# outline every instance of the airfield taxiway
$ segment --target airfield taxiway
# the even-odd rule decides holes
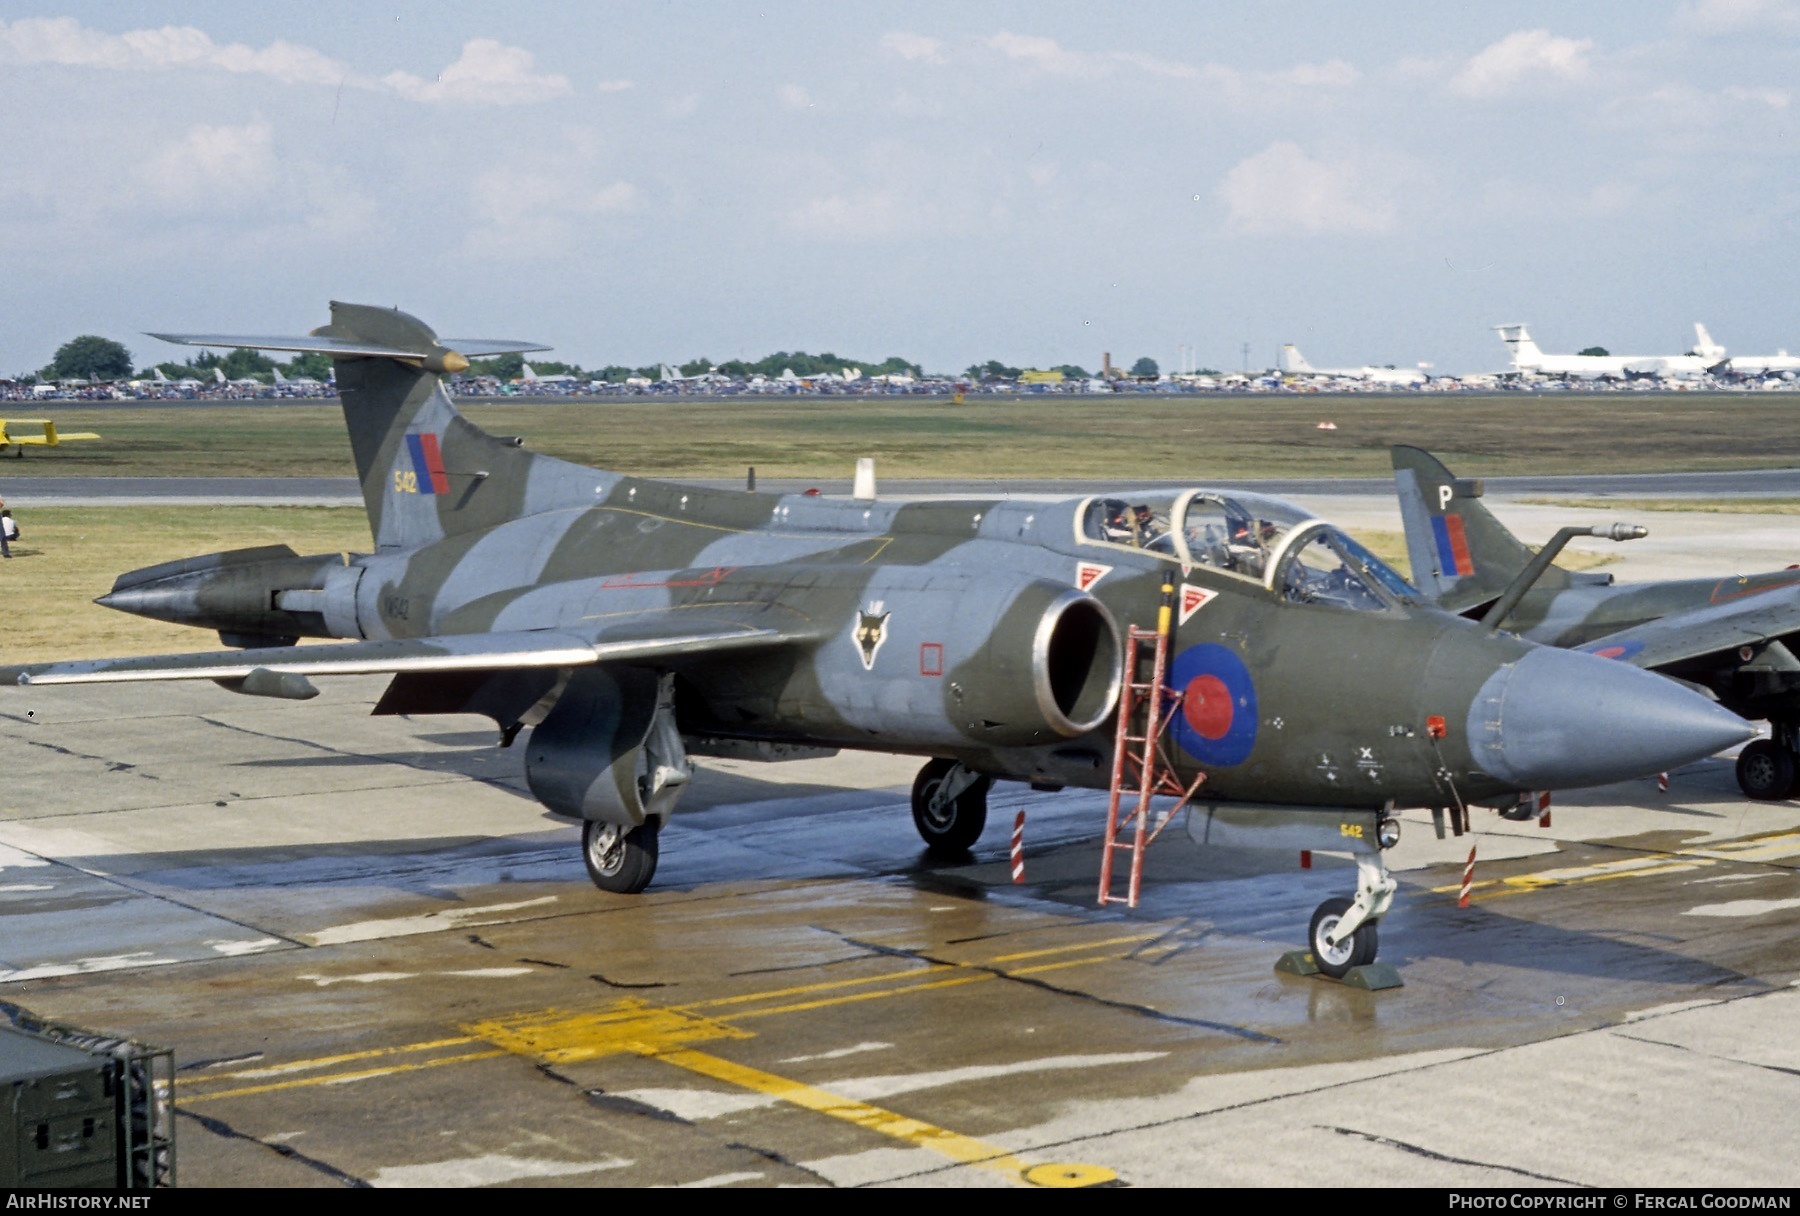
[[[1103,794],[998,788],[975,856],[955,865],[925,859],[905,805],[915,760],[851,755],[774,766],[709,760],[667,833],[657,879],[642,897],[607,896],[586,882],[573,828],[544,815],[484,718],[368,718],[380,680],[330,681],[318,700],[295,706],[180,685],[12,690],[0,698],[0,1001],[176,1049],[184,1185],[1016,1185],[1034,1183],[1408,1185],[1793,1185],[1800,1180],[1800,1041],[1800,804],[1752,804],[1737,793],[1727,758],[1648,780],[1558,798],[1549,830],[1478,812],[1473,906],[1455,903],[1470,838],[1437,841],[1417,813],[1393,856],[1402,888],[1381,940],[1406,987],[1374,993],[1272,971],[1319,901],[1352,886],[1343,859],[1198,849],[1175,830],[1153,847],[1138,910],[1093,906]],[[1646,515],[1660,548],[1621,547],[1623,578],[1786,565],[1794,527],[1780,517]],[[1355,527],[1393,527],[1392,508],[1362,496],[1312,504]],[[1588,515],[1556,507],[1499,505],[1527,536]],[[1025,883],[1011,882],[1007,842],[1017,810],[1027,811]]]

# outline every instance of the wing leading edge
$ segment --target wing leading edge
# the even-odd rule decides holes
[[[582,666],[613,662],[648,662],[775,646],[805,640],[801,635],[773,628],[709,625],[701,628],[590,641],[569,633],[546,631],[476,634],[61,662],[0,667],[0,684],[39,685],[202,679],[221,681],[241,680],[258,671],[303,676],[484,671]]]
[[[1582,651],[1620,659],[1645,669],[1656,669],[1744,646],[1758,646],[1800,631],[1800,587],[1792,585],[1676,613],[1598,638],[1579,647]]]

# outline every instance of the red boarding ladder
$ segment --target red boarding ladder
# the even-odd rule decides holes
[[[1133,909],[1138,905],[1144,852],[1205,780],[1204,772],[1196,776],[1191,785],[1183,787],[1163,748],[1163,737],[1181,701],[1166,687],[1168,652],[1172,634],[1173,584],[1165,581],[1155,630],[1129,626],[1127,632],[1098,898],[1099,906],[1122,901]],[[1115,852],[1129,853],[1131,861],[1127,894],[1113,893],[1113,864]],[[1157,794],[1179,797],[1180,801],[1160,817],[1153,831],[1149,826],[1150,799]],[[1128,797],[1134,799],[1135,810],[1129,813],[1133,828],[1130,841],[1120,841],[1121,808]],[[1145,657],[1151,658],[1151,674],[1144,680],[1142,670]]]

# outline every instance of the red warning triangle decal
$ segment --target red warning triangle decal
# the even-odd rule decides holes
[[[1085,591],[1089,590],[1106,574],[1112,571],[1112,566],[1083,561],[1079,561],[1077,565],[1076,580],[1076,587],[1080,590]]]
[[[1184,583],[1180,586],[1178,624],[1185,624],[1198,610],[1217,596],[1218,592]]]

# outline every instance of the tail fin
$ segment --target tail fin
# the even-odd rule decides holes
[[[1531,338],[1525,324],[1508,324],[1494,327],[1507,347],[1515,365],[1524,366],[1538,362],[1541,358],[1542,352]]]
[[[399,310],[332,302],[331,323],[302,338],[152,334],[162,340],[192,345],[325,353],[332,358],[335,379],[376,545],[382,549],[413,547],[452,535],[478,531],[531,511],[595,500],[594,487],[614,481],[614,476],[525,451],[514,441],[488,435],[455,411],[442,377],[466,370],[469,357],[549,349],[541,344],[469,339],[440,342],[432,329]]]
[[[1458,479],[1430,453],[1414,447],[1394,445],[1391,452],[1413,583],[1428,597],[1449,611],[1462,612],[1496,599],[1531,559],[1533,552],[1479,502],[1483,489],[1481,482]],[[1536,585],[1555,588],[1568,585],[1568,573],[1553,565]]]
[[[1727,352],[1725,348],[1716,344],[1711,338],[1703,324],[1696,322],[1694,327],[1697,341],[1692,353],[1703,360],[1711,368],[1724,360]]]
[[[1313,370],[1294,344],[1285,344],[1282,349],[1283,370],[1289,372],[1309,372]]]

